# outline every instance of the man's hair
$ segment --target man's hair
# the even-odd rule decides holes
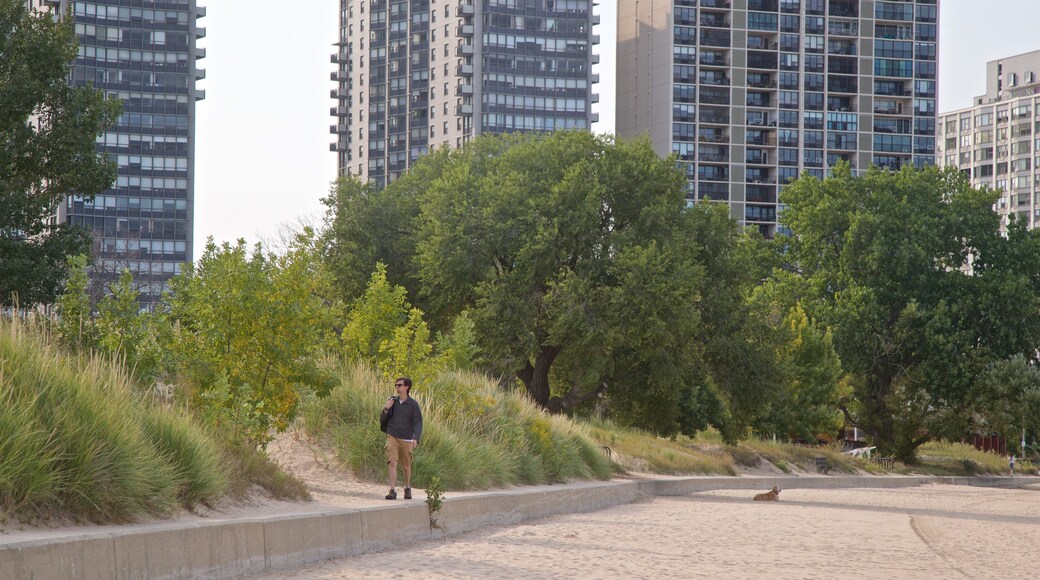
[[[399,382],[403,382],[406,387],[408,393],[410,394],[410,390],[412,387],[412,380],[408,377],[400,377],[395,380],[395,384]]]

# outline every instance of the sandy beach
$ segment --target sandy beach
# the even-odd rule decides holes
[[[1040,564],[1040,490],[1015,490],[935,485],[900,489],[784,490],[780,502],[753,502],[748,491],[718,491],[640,502],[591,513],[552,517],[521,525],[489,528],[444,539],[418,543],[406,549],[338,560],[291,571],[277,571],[256,578],[570,578],[1037,578]]]

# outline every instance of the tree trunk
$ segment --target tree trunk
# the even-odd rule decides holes
[[[544,348],[536,355],[533,366],[529,360],[523,368],[516,373],[517,377],[523,382],[528,392],[537,404],[543,408],[547,408],[551,397],[551,393],[549,381],[549,372],[554,361],[560,351],[559,347],[550,346]]]

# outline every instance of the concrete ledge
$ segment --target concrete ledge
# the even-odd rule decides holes
[[[445,498],[437,519],[440,529],[431,529],[427,506],[421,502],[357,509],[333,509],[262,518],[245,518],[199,523],[170,522],[117,528],[88,529],[50,538],[0,542],[0,579],[67,579],[234,577],[252,573],[297,567],[318,561],[378,551],[433,537],[456,534],[491,525],[513,524],[553,515],[593,511],[654,496],[676,496],[721,489],[762,490],[775,484],[787,489],[892,488],[939,484],[1011,488],[1040,485],[1040,477],[785,476],[781,477],[701,477],[580,483],[530,487]]]

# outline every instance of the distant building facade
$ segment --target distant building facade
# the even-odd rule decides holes
[[[659,155],[676,154],[687,170],[687,199],[728,202],[732,217],[770,237],[777,230],[778,193],[789,180],[805,171],[822,178],[827,168],[844,159],[858,172],[873,165],[894,169],[907,165],[934,165],[937,80],[938,0],[894,1],[816,0],[619,0],[616,127],[622,138],[648,133]]]
[[[459,147],[472,138],[487,133],[589,128],[596,119],[590,108],[598,99],[592,87],[599,80],[590,70],[598,59],[592,52],[599,39],[591,30],[598,21],[589,0],[340,0],[340,38],[331,60],[337,66],[331,77],[337,86],[330,94],[337,104],[329,111],[336,121],[329,131],[337,137],[329,148],[337,154],[339,175],[352,175],[381,187],[400,176],[415,160],[435,147]]]
[[[1012,216],[1024,221],[1030,228],[1040,226],[1040,50],[988,62],[986,68],[986,94],[974,98],[972,106],[940,114],[938,163],[943,166],[956,167],[970,176],[973,184],[1002,191],[996,207],[1002,218],[1002,226]]]
[[[29,0],[30,7],[56,10],[63,18],[72,18],[80,49],[72,70],[72,85],[90,85],[123,102],[123,113],[118,122],[98,139],[97,149],[111,156],[119,168],[114,186],[89,200],[72,194],[59,210],[59,220],[88,227],[94,234],[95,282],[107,283],[126,267],[132,271],[144,305],[156,302],[170,278],[178,272],[182,263],[193,260],[195,103],[206,95],[195,86],[205,75],[196,62],[205,56],[205,49],[197,47],[197,40],[205,36],[205,30],[196,23],[207,12],[193,0]]]

